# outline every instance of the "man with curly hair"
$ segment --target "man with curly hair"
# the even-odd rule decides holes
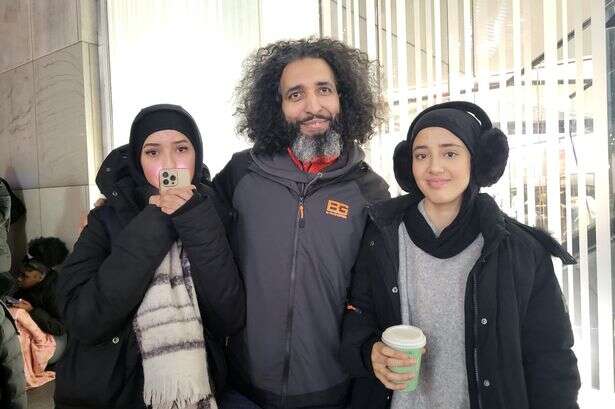
[[[353,267],[367,218],[366,208],[370,203],[389,197],[386,183],[367,166],[360,146],[369,140],[382,118],[380,100],[370,62],[365,54],[333,39],[312,39],[281,41],[257,50],[247,61],[244,76],[238,87],[238,130],[254,143],[252,149],[237,153],[214,180],[215,187],[234,210],[233,224],[229,232],[246,288],[247,312],[245,328],[230,340],[230,378],[234,388],[221,406],[231,408],[346,408],[349,380],[339,361],[341,322]]]

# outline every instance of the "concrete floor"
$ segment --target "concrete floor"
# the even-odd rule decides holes
[[[55,386],[55,382],[52,381],[40,387],[32,389],[27,391],[28,401],[28,409],[54,409],[53,398],[54,390]]]

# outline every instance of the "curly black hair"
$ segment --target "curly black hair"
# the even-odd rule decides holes
[[[244,76],[236,89],[237,107],[235,114],[238,118],[237,132],[244,135],[254,143],[253,150],[258,153],[272,154],[284,151],[289,145],[291,140],[281,107],[280,82],[283,70],[291,62],[305,58],[320,58],[326,61],[331,68],[335,76],[337,90],[340,96],[340,110],[339,119],[340,133],[344,142],[355,141],[362,145],[369,140],[383,119],[384,113],[377,77],[376,63],[369,61],[367,54],[333,39],[313,38],[276,42],[259,49],[244,62]]]
[[[49,268],[54,267],[64,262],[69,252],[69,251],[65,243],[57,237],[39,237],[28,242],[28,255],[33,259],[35,259]]]

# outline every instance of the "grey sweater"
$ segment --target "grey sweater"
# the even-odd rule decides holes
[[[399,284],[402,318],[402,323],[420,327],[426,335],[428,352],[421,365],[420,382],[415,392],[394,392],[391,409],[470,409],[465,362],[464,327],[464,299],[467,277],[480,255],[484,241],[481,234],[462,252],[448,259],[440,259],[427,254],[412,242],[403,223],[399,227]],[[427,217],[421,201],[419,209],[437,236],[439,233]]]

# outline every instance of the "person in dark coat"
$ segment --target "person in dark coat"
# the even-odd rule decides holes
[[[56,337],[56,341],[59,341],[59,337],[66,333],[56,304],[55,289],[58,274],[55,269],[65,260],[68,254],[68,250],[64,242],[56,237],[38,237],[28,242],[28,252],[23,260],[20,273],[16,280],[19,288],[11,296],[19,301],[10,306],[26,310],[41,330]]]
[[[56,336],[60,336],[64,334],[64,326],[61,320],[58,310],[55,297],[55,289],[58,273],[52,269],[35,259],[30,259],[21,268],[21,274],[17,279],[19,290],[12,296],[20,301],[11,307],[24,309],[28,312],[33,320],[43,332]]]
[[[7,409],[27,409],[27,398],[25,389],[26,385],[22,354],[16,326],[14,321],[11,316],[5,303],[0,298],[0,408]],[[0,297],[6,295],[5,291],[11,286],[6,276],[0,276]]]
[[[493,126],[486,113],[476,105],[465,102],[451,102],[431,107],[419,114],[410,127],[407,139],[396,147],[394,158],[396,180],[408,194],[370,207],[370,219],[355,268],[349,303],[343,324],[342,361],[355,379],[352,395],[352,408],[384,408],[561,409],[578,408],[577,397],[580,382],[576,359],[572,350],[573,336],[566,306],[555,274],[551,256],[560,257],[565,264],[575,263],[574,259],[547,233],[520,223],[504,214],[490,196],[479,192],[480,188],[495,183],[504,171],[508,155],[507,137]],[[422,329],[427,339],[427,352],[422,359],[418,388],[412,392],[402,392],[412,373],[394,373],[393,367],[414,365],[416,361],[380,342],[385,328],[400,324],[412,325]]]
[[[207,173],[202,164],[202,142],[196,123],[183,108],[173,105],[155,105],[142,110],[133,121],[129,144],[112,151],[104,161],[97,177],[98,188],[108,199],[106,204],[91,211],[87,223],[58,277],[57,294],[58,303],[69,337],[67,349],[55,368],[57,373],[55,399],[57,408],[216,408],[215,393],[223,388],[226,369],[222,347],[226,337],[237,332],[245,323],[245,294],[226,236],[221,216],[226,215],[213,190],[202,176]],[[161,193],[158,188],[161,169],[188,168],[193,186],[174,188]]]

